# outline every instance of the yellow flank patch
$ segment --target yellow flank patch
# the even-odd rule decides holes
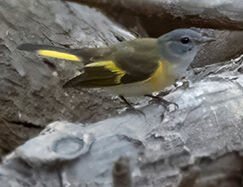
[[[120,81],[122,77],[127,73],[125,72],[116,66],[114,62],[112,61],[101,61],[92,63],[86,65],[85,67],[98,67],[102,66],[112,72],[116,74],[117,76],[115,80],[115,83],[119,84],[122,81]]]
[[[80,61],[80,59],[76,56],[72,54],[61,52],[49,50],[38,50],[37,53],[41,55],[51,57],[63,59],[67,60],[76,61]]]
[[[153,90],[156,91],[160,91],[160,88],[161,90],[164,75],[163,74],[163,65],[162,61],[158,61],[158,66],[157,70],[153,73],[151,77],[144,81],[146,82],[150,82],[152,85]]]

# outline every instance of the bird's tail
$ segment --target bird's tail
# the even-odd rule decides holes
[[[59,47],[44,45],[32,44],[26,43],[18,46],[17,49],[27,51],[34,52],[40,55],[45,56],[57,58],[74,61],[82,61],[81,57],[80,57],[75,49],[68,49]]]

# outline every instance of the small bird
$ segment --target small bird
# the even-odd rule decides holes
[[[193,60],[199,50],[201,44],[215,40],[197,29],[176,29],[157,38],[140,38],[129,41],[124,41],[112,46],[107,47],[93,48],[69,49],[46,45],[28,44],[21,44],[17,49],[39,53],[39,55],[58,58],[73,61],[81,61],[84,65],[82,73],[65,83],[64,87],[76,87],[87,88],[104,87],[110,92],[119,96],[128,106],[132,107],[125,97],[134,96],[149,96],[155,98],[152,94],[153,92],[160,91],[185,75],[186,69]],[[161,98],[162,103],[170,103]]]

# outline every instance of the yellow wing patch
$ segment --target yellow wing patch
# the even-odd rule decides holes
[[[38,50],[37,53],[41,55],[51,57],[63,59],[67,60],[76,61],[81,61],[78,57],[72,54],[61,52],[49,50]]]
[[[119,84],[121,82],[121,78],[127,73],[125,72],[116,66],[114,62],[112,61],[100,61],[98,62],[91,63],[86,65],[85,67],[102,67],[102,66],[112,72],[116,74],[117,76],[115,80],[115,83]]]

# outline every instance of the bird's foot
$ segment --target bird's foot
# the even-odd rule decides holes
[[[126,111],[129,112],[137,112],[143,115],[144,116],[145,116],[144,112],[138,109],[137,109],[131,104],[126,100],[124,96],[119,96],[122,101],[124,101],[124,102],[127,106],[127,107]]]
[[[153,99],[149,101],[151,102],[149,103],[153,103],[160,104],[165,107],[166,110],[169,111],[173,111],[179,108],[178,104],[174,103],[175,102],[170,102],[162,98],[162,97],[150,95],[144,95]],[[171,110],[170,106],[174,106],[174,109]]]

